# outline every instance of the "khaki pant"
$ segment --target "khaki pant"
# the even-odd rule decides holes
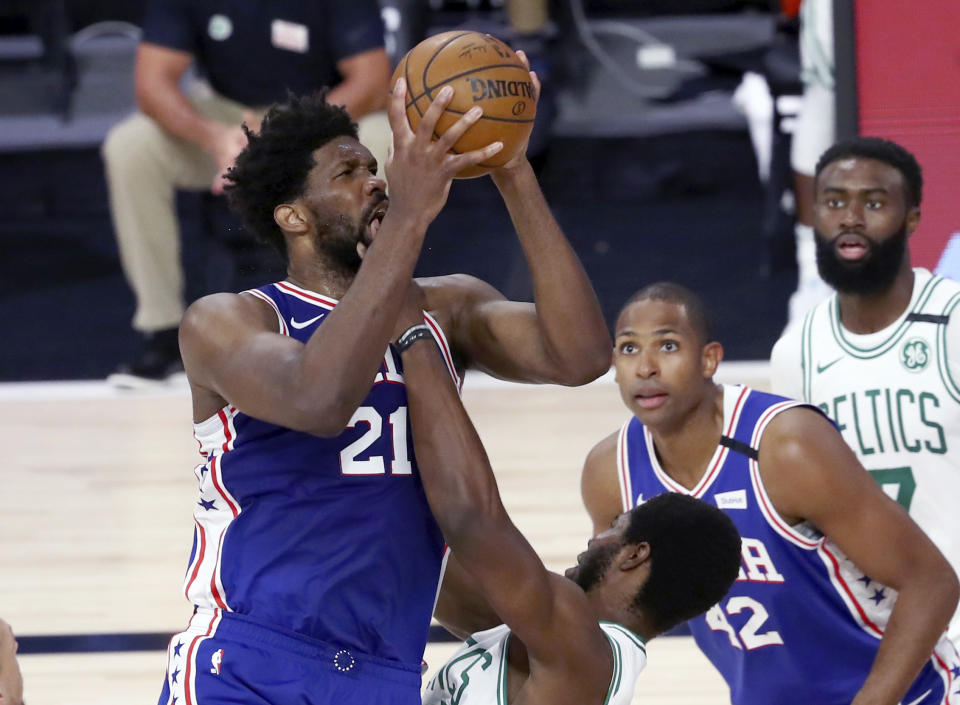
[[[135,329],[146,332],[178,326],[184,309],[183,292],[183,272],[180,259],[180,233],[175,206],[175,189],[202,190],[210,188],[217,168],[210,156],[194,143],[172,136],[149,117],[137,113],[114,126],[109,132],[101,149],[105,163],[111,212],[124,274],[135,295],[136,309],[132,324]],[[245,107],[201,87],[191,98],[196,109],[208,118],[231,124],[240,124]],[[370,149],[383,169],[391,136],[385,113],[376,113],[360,120],[360,141]]]

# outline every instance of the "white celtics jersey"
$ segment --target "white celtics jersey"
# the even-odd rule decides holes
[[[791,327],[775,345],[771,359],[773,391],[817,405],[836,423],[846,442],[887,493],[903,505],[960,573],[960,308],[960,284],[916,267],[913,295],[905,313],[885,329],[868,335],[853,335],[840,323],[837,296],[833,295],[810,312],[801,326]],[[955,644],[960,644],[960,610],[951,622],[950,635]]]
[[[426,686],[422,700],[424,705],[507,705],[507,658],[510,629],[505,625],[472,634]],[[623,626],[601,620],[600,625],[609,642],[614,658],[614,666],[609,691],[602,705],[629,705],[633,697],[635,681],[646,664],[645,644],[638,636]]]

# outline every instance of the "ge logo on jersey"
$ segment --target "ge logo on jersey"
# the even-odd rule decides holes
[[[930,360],[928,343],[924,340],[919,338],[914,338],[907,341],[901,350],[900,357],[900,361],[907,370],[913,372],[918,372],[926,368]]]

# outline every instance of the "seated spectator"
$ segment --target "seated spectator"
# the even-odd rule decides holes
[[[124,272],[137,298],[133,326],[144,338],[135,360],[120,366],[110,380],[119,386],[138,386],[146,381],[160,381],[182,369],[176,333],[184,308],[179,226],[175,209],[175,189],[207,189],[220,194],[224,173],[247,142],[242,122],[255,129],[265,105],[330,85],[329,102],[343,106],[360,125],[360,137],[383,164],[390,135],[383,111],[391,68],[384,46],[383,27],[376,0],[319,0],[309,3],[287,0],[235,4],[228,10],[213,0],[149,0],[145,15],[142,40],[137,52],[134,81],[139,112],[113,127],[103,145],[112,216]],[[186,89],[181,83],[191,66],[204,78]]]

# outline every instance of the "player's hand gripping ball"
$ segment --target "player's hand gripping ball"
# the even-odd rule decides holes
[[[441,135],[474,105],[482,106],[483,116],[455,143],[453,151],[460,153],[482,148],[493,142],[503,141],[503,149],[487,161],[460,171],[455,178],[470,178],[479,176],[507,163],[525,147],[533,127],[537,100],[536,90],[528,69],[514,51],[501,41],[489,35],[470,31],[451,31],[432,36],[421,42],[408,52],[399,63],[391,80],[392,87],[402,75],[407,83],[406,115],[412,129],[416,130],[421,118],[441,88],[449,84],[454,90],[454,95],[437,122],[436,136]]]

